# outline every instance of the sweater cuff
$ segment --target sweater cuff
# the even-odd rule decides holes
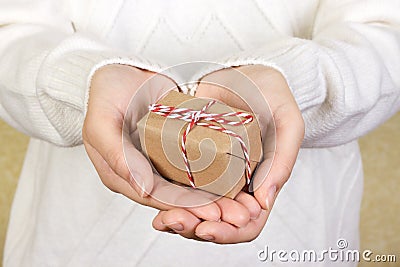
[[[36,81],[37,95],[43,110],[58,134],[55,143],[62,146],[72,146],[82,144],[82,128],[86,112],[91,79],[96,70],[108,64],[124,64],[156,72],[160,72],[162,70],[161,66],[139,57],[134,57],[125,55],[119,51],[114,50],[94,40],[76,34],[72,37],[62,43],[48,55],[42,64]]]

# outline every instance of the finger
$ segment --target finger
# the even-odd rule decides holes
[[[180,215],[173,210],[170,211],[160,211],[153,220],[152,225],[154,229],[163,232],[178,234],[186,238],[193,239],[199,241],[206,241],[206,240],[201,239],[195,235],[195,230],[197,226],[201,221],[199,220],[194,223],[190,224],[185,224],[186,220],[179,219]],[[178,221],[178,223],[182,223],[184,230],[176,230],[177,227],[175,221]],[[171,211],[176,214],[167,214],[171,212]],[[188,212],[182,209],[180,211]],[[167,221],[164,224],[163,220]],[[196,218],[194,215],[194,219]],[[164,218],[169,217],[171,218]],[[174,217],[177,216],[177,218]]]
[[[253,220],[257,219],[259,216],[261,212],[261,208],[257,200],[252,196],[242,191],[235,197],[235,200],[241,204],[245,207],[246,207],[250,214],[250,219]]]
[[[136,184],[131,186],[137,188],[142,196],[146,196],[152,192],[154,184],[153,173],[151,166],[148,161],[141,152],[137,150],[133,144],[128,140],[124,140],[123,154],[125,158],[125,162],[128,167],[130,174],[128,182]]]
[[[247,103],[236,93],[232,90],[229,90],[225,87],[216,83],[215,84],[207,83],[200,83],[196,91],[196,97],[203,97],[215,99],[232,107],[248,111],[252,111],[251,110]]]
[[[255,188],[255,196],[262,208],[270,210],[278,193],[289,178],[293,168],[304,134],[304,126],[302,118],[296,104],[292,103],[281,107],[274,112],[274,116],[276,132],[276,147],[272,161],[272,165],[269,171],[265,168],[269,165],[268,158],[255,174],[254,180],[254,184],[260,184],[259,188]],[[266,178],[265,176],[267,172],[268,174]],[[265,180],[261,182],[260,180]]]
[[[187,209],[197,217],[204,220],[215,221],[219,221],[221,218],[221,211],[218,205],[213,201],[216,199],[215,195],[199,190],[179,186],[171,183],[162,178],[154,173],[154,185],[152,193],[150,194],[150,198],[163,204],[169,211],[170,207],[181,207]]]
[[[202,239],[216,243],[223,244],[231,244],[235,243],[248,242],[253,240],[259,235],[263,228],[265,224],[268,217],[269,212],[262,210],[258,219],[250,221],[245,227],[240,228],[232,225],[223,221],[219,222],[215,222],[205,221],[198,225],[195,231],[196,236]]]
[[[161,219],[163,225],[179,234],[186,238],[195,239],[199,238],[195,234],[196,227],[200,224],[201,220],[189,211],[179,208],[175,208],[177,209],[172,209],[163,213]]]
[[[163,216],[167,211],[159,211],[157,215],[153,218],[152,225],[154,229],[160,231],[164,232],[168,232],[172,230],[166,226],[163,222],[162,220]]]
[[[173,230],[172,230],[166,226],[162,223],[162,219],[163,215],[166,211],[159,211],[159,212],[153,220],[152,223],[153,228],[156,230],[167,233],[172,234],[178,234]]]
[[[249,223],[250,219],[250,213],[248,209],[243,205],[235,200],[223,197],[223,198],[218,199],[216,202],[219,207],[220,207],[221,213],[221,220],[238,227],[243,227],[245,226]]]

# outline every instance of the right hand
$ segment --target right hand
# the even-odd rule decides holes
[[[250,220],[250,213],[246,207],[235,201],[225,198],[224,197],[213,203],[209,194],[203,191],[187,189],[173,185],[153,172],[151,166],[148,161],[134,145],[138,143],[138,138],[136,128],[136,123],[147,111],[149,104],[153,103],[164,93],[176,86],[174,82],[165,76],[133,67],[115,64],[105,66],[96,71],[91,82],[90,94],[87,112],[83,128],[83,140],[87,153],[98,173],[103,184],[113,191],[122,194],[135,202],[161,210],[169,210],[175,208],[183,203],[210,203],[203,206],[184,208],[195,215],[189,219],[198,222],[203,220],[210,221],[218,221],[222,219],[239,226],[246,225]],[[130,127],[125,127],[124,120],[130,120]],[[165,199],[155,198],[154,195],[164,195]],[[147,87],[138,90],[142,86]],[[150,82],[145,81],[151,78]]]

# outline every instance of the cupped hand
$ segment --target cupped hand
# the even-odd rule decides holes
[[[180,208],[176,208],[166,211],[160,211],[153,220],[153,228],[160,231],[179,234],[184,237],[189,239],[193,239],[201,241],[208,241],[222,244],[237,243],[249,241],[255,238],[259,234],[265,223],[268,215],[268,211],[262,210],[260,206],[254,197],[244,192],[240,192],[234,200],[226,198],[219,199],[215,202],[221,210],[221,220],[217,221],[212,221],[202,220],[189,210]]]
[[[271,209],[278,193],[289,178],[297,157],[302,142],[304,137],[304,122],[301,113],[284,76],[278,71],[272,68],[260,65],[248,65],[235,68],[229,68],[214,72],[204,77],[197,91],[196,96],[211,97],[225,102],[230,105],[247,110],[251,109],[258,117],[262,132],[264,156],[256,171],[253,176],[253,188],[255,197],[263,209]],[[259,89],[259,93],[254,91],[254,87],[249,86],[249,80]]]
[[[304,135],[304,123],[301,114],[288,85],[282,74],[275,69],[260,65],[249,65],[217,71],[205,76],[196,91],[196,96],[217,99],[229,105],[246,110],[252,109],[259,117],[263,140],[264,157],[253,177],[253,183],[254,197],[243,192],[239,194],[236,200],[246,207],[254,207],[255,201],[262,209],[258,216],[243,226],[233,225],[223,219],[219,222],[203,221],[197,220],[195,215],[186,210],[176,209],[160,212],[153,221],[153,228],[162,231],[172,230],[165,226],[169,222],[186,222],[183,232],[176,232],[187,238],[201,239],[218,243],[237,243],[251,241],[259,235],[264,226],[278,194],[289,178],[297,157]],[[259,92],[248,91],[244,88],[253,88],[249,81],[258,87]],[[220,207],[223,215],[229,207]],[[225,88],[237,88],[229,91]],[[267,109],[270,108],[272,117]],[[271,135],[271,127],[274,131]],[[274,142],[269,141],[273,138]]]
[[[138,138],[136,126],[137,121],[147,113],[149,104],[153,103],[166,92],[176,87],[175,83],[165,76],[125,65],[114,64],[105,66],[96,71],[92,78],[87,112],[83,128],[83,140],[87,153],[104,185],[113,191],[122,194],[136,202],[162,210],[169,210],[182,203],[190,203],[191,199],[210,204],[197,207],[192,207],[187,209],[198,218],[203,220],[218,221],[221,216],[221,211],[217,204],[213,203],[204,192],[200,192],[175,186],[154,173],[150,164],[137,148]],[[165,195],[166,199],[154,198],[154,192]]]

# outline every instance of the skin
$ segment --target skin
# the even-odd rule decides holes
[[[167,231],[171,229],[169,225],[173,222],[183,224],[183,230],[174,232],[188,238],[198,238],[217,243],[224,244],[246,242],[253,240],[259,235],[265,224],[278,194],[289,178],[298,154],[299,149],[304,136],[304,123],[300,111],[284,78],[278,71],[264,66],[254,65],[236,68],[254,82],[258,87],[270,106],[275,123],[276,133],[276,148],[273,152],[273,162],[267,177],[256,177],[267,173],[256,171],[254,179],[263,179],[261,186],[254,193],[254,197],[242,192],[235,200],[244,203],[249,203],[249,207],[253,208],[256,215],[256,201],[261,208],[259,216],[254,216],[246,226],[240,227],[231,224],[223,220],[219,222],[203,221],[197,221],[189,211],[182,209],[177,209],[159,212],[153,222],[153,228],[162,231]],[[244,101],[230,91],[218,86],[200,84],[195,95],[217,99],[234,107],[250,110]],[[232,69],[226,69],[210,74],[203,79],[223,84],[229,88],[230,84],[238,81],[224,81],[225,77],[232,77]],[[263,164],[268,163],[268,155]]]
[[[157,175],[153,174],[151,166],[145,157],[129,142],[123,142],[121,137],[123,133],[127,134],[123,126],[124,117],[131,98],[145,81],[154,75],[154,73],[123,65],[108,65],[97,71],[92,80],[88,108],[83,128],[83,140],[87,153],[104,185],[114,192],[122,194],[135,202],[161,210],[168,210],[173,209],[181,202],[190,202],[190,199],[203,199],[211,204],[186,209],[200,220],[213,221],[226,220],[233,225],[244,226],[249,222],[252,215],[249,211],[248,204],[228,199],[221,199],[212,203],[205,192],[189,190],[175,187]],[[153,80],[145,91],[146,93],[134,107],[132,114],[140,113],[145,114],[148,105],[155,102],[161,94],[162,89],[174,87],[173,81],[158,74],[157,79]],[[170,204],[166,204],[152,197],[148,192],[168,192]],[[128,155],[132,165],[141,167],[130,171],[126,163],[123,148]]]
[[[258,236],[264,226],[277,195],[289,177],[304,135],[304,125],[301,114],[286,82],[282,75],[273,69],[262,66],[244,66],[237,69],[254,81],[270,104],[276,127],[276,150],[266,158],[274,161],[267,177],[258,177],[268,172],[257,172],[254,179],[264,180],[261,186],[251,195],[242,191],[235,199],[222,198],[207,205],[189,208],[180,208],[173,204],[184,198],[207,198],[208,194],[172,187],[163,179],[152,172],[151,166],[146,159],[132,144],[124,142],[121,137],[124,132],[123,127],[124,116],[131,98],[145,81],[154,75],[154,73],[129,66],[119,65],[108,65],[97,71],[92,80],[87,113],[83,129],[83,139],[86,150],[102,181],[110,190],[123,195],[138,203],[161,210],[153,221],[153,226],[156,230],[176,233],[186,238],[225,244],[251,241]],[[214,98],[236,107],[248,109],[245,103],[235,95],[224,89],[208,84],[198,88],[196,95]],[[173,87],[175,83],[166,77],[159,75],[157,81],[151,84],[148,93],[142,97],[134,107],[133,114],[144,111],[139,108],[146,108],[148,104],[155,102],[163,89]],[[224,77],[229,77],[229,69],[215,72],[203,78],[220,81],[229,86],[229,80],[224,80]],[[148,192],[168,191],[172,197],[171,204],[165,204],[154,198]],[[125,162],[123,147],[135,166],[141,167],[130,171]],[[269,166],[267,161],[259,166]]]

